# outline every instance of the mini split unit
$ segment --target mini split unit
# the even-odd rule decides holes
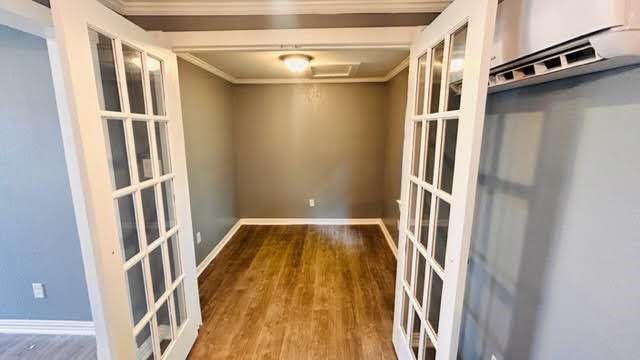
[[[633,64],[640,63],[640,0],[503,0],[498,7],[498,11],[489,84],[489,92],[495,92]]]

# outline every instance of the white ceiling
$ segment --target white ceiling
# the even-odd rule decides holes
[[[409,53],[407,49],[388,49],[352,49],[318,50],[298,52],[284,51],[219,51],[201,52],[189,54],[224,73],[234,82],[240,82],[249,83],[270,80],[312,79],[313,77],[310,71],[298,76],[290,72],[279,58],[282,54],[295,53],[301,53],[314,57],[310,65],[315,66],[345,64],[359,64],[356,73],[349,76],[350,80],[361,79],[382,81],[389,75],[396,75],[392,72],[402,65]]]
[[[105,4],[115,10],[126,15],[262,15],[285,14],[328,14],[351,13],[410,13],[441,12],[451,2],[447,0],[100,0]]]

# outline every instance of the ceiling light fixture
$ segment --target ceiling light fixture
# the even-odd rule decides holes
[[[301,73],[305,71],[310,67],[310,63],[313,58],[310,56],[302,54],[289,54],[280,56],[280,60],[284,62],[285,66],[293,73]]]

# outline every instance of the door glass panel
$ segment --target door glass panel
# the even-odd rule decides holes
[[[440,188],[448,193],[452,193],[453,180],[454,174],[456,149],[458,126],[458,119],[452,119],[443,121],[444,140],[443,143],[440,169],[441,173],[440,178]]]
[[[438,329],[440,312],[443,283],[441,277],[431,269],[430,283],[429,298],[428,321],[435,333],[437,333]]]
[[[110,157],[110,170],[112,183],[115,189],[118,189],[129,186],[131,183],[125,132],[124,123],[122,120],[112,119],[106,119],[108,138],[107,144],[108,148],[108,154]]]
[[[147,126],[147,122],[143,121],[132,121],[134,139],[139,181],[145,181],[153,178],[153,170],[149,140],[149,136]]]
[[[423,302],[424,292],[424,285],[426,277],[426,265],[427,267],[425,256],[424,258],[418,250],[417,255],[418,259],[417,264],[417,271],[416,284],[414,294],[416,299],[421,306],[424,306]]]
[[[138,323],[147,312],[147,307],[145,285],[143,271],[143,264],[140,262],[131,267],[127,272],[127,280],[129,291],[129,297],[132,317],[134,325]]]
[[[184,296],[184,292],[183,283],[179,283],[181,284],[176,288],[173,295],[174,299],[174,307],[175,311],[174,311],[176,319],[176,329],[179,329],[186,320],[187,318],[186,305]]]
[[[136,356],[137,360],[153,360],[153,346],[152,333],[150,324],[146,324],[135,337],[136,347],[137,347]]]
[[[438,199],[437,222],[436,233],[434,247],[433,256],[437,263],[444,269],[445,267],[445,260],[448,230],[450,209],[450,205],[444,200]]]
[[[436,351],[435,347],[433,343],[425,331],[422,336],[424,340],[423,339],[424,347],[424,352],[423,359],[426,360],[435,360],[436,358]]]
[[[415,308],[413,312],[414,313],[412,330],[412,334],[410,337],[410,345],[415,358],[418,358],[419,350],[419,345],[421,326],[421,320]]]
[[[162,61],[152,56],[147,56],[147,65],[149,74],[151,98],[152,102],[153,115],[165,115],[164,93],[163,84],[163,74]]]
[[[143,208],[143,212],[145,223],[145,232],[147,240],[149,244],[156,240],[159,236],[159,230],[157,213],[156,200],[155,195],[154,188],[153,186],[144,189],[141,191],[141,195]]]
[[[158,301],[160,297],[164,294],[166,288],[165,286],[164,271],[163,264],[162,251],[161,250],[162,246],[159,246],[151,252],[149,256],[149,262],[150,270],[152,281],[152,285],[154,296],[154,300]]]
[[[165,227],[166,231],[172,229],[176,224],[175,208],[174,204],[173,181],[169,180],[161,183],[161,188],[163,197],[164,217],[165,223]]]
[[[416,108],[415,110],[417,115],[422,115],[424,111],[425,93],[426,72],[427,54],[423,54],[418,60],[418,75],[416,97],[417,95],[416,102]]]
[[[159,164],[160,174],[165,175],[171,172],[171,164],[169,151],[168,132],[168,124],[165,122],[155,122],[155,133]]]
[[[407,239],[405,249],[405,279],[407,283],[410,287],[411,286],[413,259],[413,253],[414,249],[413,242],[409,239]]]
[[[89,28],[89,36],[94,68],[94,72],[98,94],[100,109],[108,111],[121,111],[120,97],[118,85],[114,54],[113,40]]]
[[[171,342],[173,337],[168,307],[168,301],[164,301],[166,302],[158,309],[157,314],[158,338],[159,338],[161,354],[164,355]]]
[[[118,218],[119,230],[119,238],[121,242],[122,250],[124,257],[124,261],[128,260],[140,251],[135,211],[133,197],[133,195],[129,194],[116,200],[116,214]]]
[[[145,114],[145,106],[143,82],[142,62],[142,53],[139,51],[127,45],[123,44],[122,47],[125,69],[128,96],[131,113]]]
[[[414,182],[410,182],[410,190],[409,195],[410,199],[409,200],[410,204],[407,222],[408,230],[410,233],[415,235],[416,217],[415,219],[417,207],[418,186]]]
[[[409,298],[405,290],[402,290],[403,297],[402,318],[402,322],[401,322],[403,331],[406,335],[407,331],[408,323],[410,306],[409,305]]]
[[[423,190],[422,208],[422,212],[420,230],[420,242],[427,250],[428,246],[429,237],[428,237],[430,222],[431,208],[432,194],[426,190]]]
[[[414,123],[413,148],[412,159],[412,175],[418,177],[419,173],[420,157],[421,144],[422,130],[422,121],[418,121]]]
[[[437,132],[437,121],[429,121],[428,123],[426,139],[426,148],[425,171],[425,176],[424,178],[427,183],[433,184],[434,175],[435,157],[436,146]]]
[[[451,46],[449,58],[447,96],[447,111],[459,110],[462,90],[463,77],[467,32],[467,26],[465,26],[452,35]]]
[[[442,79],[442,70],[444,50],[444,42],[442,42],[432,49],[432,55],[431,72],[429,96],[429,113],[435,113],[439,112],[440,91]]]
[[[180,258],[179,243],[177,232],[167,240],[167,244],[170,266],[171,278],[172,284],[182,273]]]

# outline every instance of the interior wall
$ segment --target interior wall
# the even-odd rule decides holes
[[[236,178],[236,215],[241,218],[378,218],[382,217],[385,128],[385,85],[378,83],[355,83],[349,84],[242,85],[233,87],[234,135]],[[315,198],[315,207],[310,207],[308,201]]]
[[[230,83],[180,58],[178,62],[185,139],[185,143],[191,202],[192,220],[195,234],[200,232],[202,241],[195,244],[197,264],[201,262],[221,240],[237,220],[235,205],[235,196],[232,131],[233,122],[232,113],[232,88]]]
[[[407,101],[408,81],[408,68],[397,75],[386,84],[387,98],[386,129],[385,127],[384,182],[383,222],[391,235],[396,246],[398,245],[398,222],[400,218],[399,206],[397,202],[400,198],[404,132],[405,113]]]
[[[475,219],[465,301],[460,353],[462,360],[488,359],[493,352],[501,359],[625,359],[640,358],[640,287],[637,280],[640,276],[640,192],[636,191],[640,180],[640,97],[640,67],[609,71],[491,95],[488,101]]]
[[[91,320],[91,312],[68,178],[46,43],[42,39],[0,25],[0,115],[0,229],[0,245],[0,319],[61,320]],[[46,299],[34,299],[31,283],[40,282],[45,285]]]

